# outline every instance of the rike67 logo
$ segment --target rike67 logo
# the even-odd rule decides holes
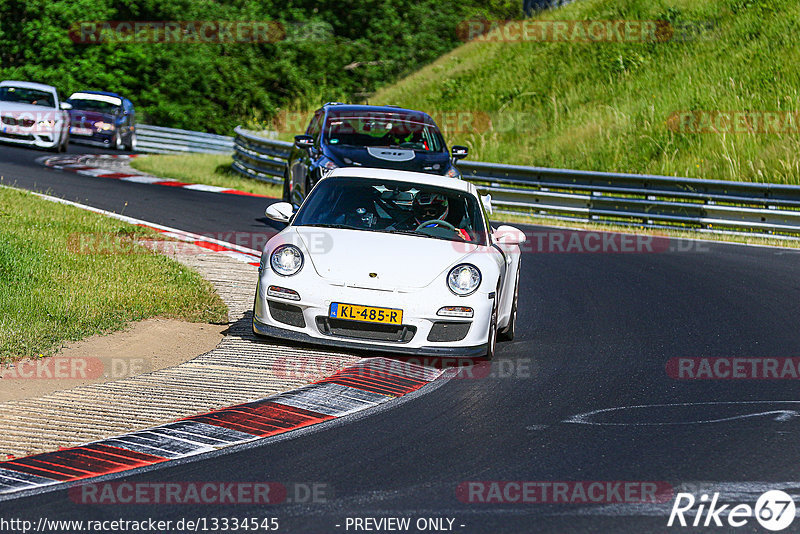
[[[796,509],[794,501],[790,495],[783,491],[777,490],[764,492],[757,500],[754,507],[748,504],[719,504],[719,493],[714,493],[710,499],[707,494],[703,494],[698,501],[692,493],[678,493],[674,502],[667,526],[718,527],[728,526],[736,528],[751,525],[754,518],[764,528],[770,531],[783,531],[794,522]]]

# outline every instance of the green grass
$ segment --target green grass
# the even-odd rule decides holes
[[[150,155],[133,159],[131,165],[136,169],[159,177],[170,178],[185,182],[225,187],[242,191],[274,197],[280,197],[282,193],[281,186],[271,184],[244,177],[231,170],[232,156],[207,154],[190,154],[188,155]]]
[[[92,244],[106,239],[123,244],[138,236],[154,237],[151,231],[68,206],[53,203],[13,189],[0,188],[0,361],[5,362],[21,358],[52,354],[62,343],[121,329],[131,322],[157,316],[183,319],[194,322],[223,323],[227,321],[227,309],[210,284],[193,271],[164,256],[150,252],[138,245],[121,249],[136,252],[113,254],[91,248]],[[87,247],[77,246],[82,241]]]
[[[449,143],[468,144],[473,160],[554,167],[794,184],[800,183],[800,138],[797,134],[690,134],[673,132],[666,123],[673,113],[688,110],[795,112],[800,108],[800,4],[795,0],[583,0],[537,17],[558,20],[666,20],[678,25],[694,22],[711,23],[714,29],[702,32],[702,39],[655,43],[469,42],[398,83],[384,88],[369,99],[371,104],[394,104],[434,113],[450,111],[485,112],[506,122],[499,130],[460,133],[445,132]]]

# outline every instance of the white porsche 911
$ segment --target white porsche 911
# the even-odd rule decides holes
[[[473,184],[458,179],[412,172],[353,167],[337,169],[318,182],[296,213],[290,203],[274,203],[265,210],[268,218],[289,224],[266,244],[261,259],[253,315],[253,331],[259,335],[331,346],[427,356],[493,357],[497,338],[513,339],[515,327],[520,263],[520,244],[526,239],[522,231],[505,225],[492,231],[486,213],[491,209],[489,197],[481,198]]]

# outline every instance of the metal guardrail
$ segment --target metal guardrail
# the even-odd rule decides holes
[[[653,227],[677,227],[700,228],[716,232],[744,231],[755,234],[800,236],[800,186],[741,182],[531,167],[480,162],[461,161],[458,165],[465,179],[474,183],[482,194],[491,194],[493,209],[506,213],[525,216],[564,218],[603,223],[617,223]],[[234,169],[243,175],[273,183],[282,183],[285,165],[292,143],[265,138],[237,127],[234,148]]]
[[[137,151],[148,153],[194,153],[229,154],[233,152],[233,137],[179,129],[167,128],[143,124],[136,124]]]
[[[234,144],[233,169],[246,176],[262,181],[278,184],[283,183],[284,171],[289,154],[293,143],[266,138],[236,126]]]

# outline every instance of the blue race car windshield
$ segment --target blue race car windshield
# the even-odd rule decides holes
[[[324,141],[332,145],[345,145],[354,146],[404,148],[429,152],[443,152],[446,146],[438,129],[431,119],[425,115],[376,112],[360,113],[330,113],[326,121],[323,135]]]
[[[67,102],[71,104],[75,110],[91,111],[109,114],[116,114],[120,107],[107,102],[98,100],[80,99],[68,99]]]
[[[487,229],[482,209],[478,200],[473,195],[458,190],[405,182],[354,177],[332,177],[321,181],[312,191],[292,222],[292,226],[305,226],[338,228],[389,233],[399,233],[483,245],[487,244]]]

